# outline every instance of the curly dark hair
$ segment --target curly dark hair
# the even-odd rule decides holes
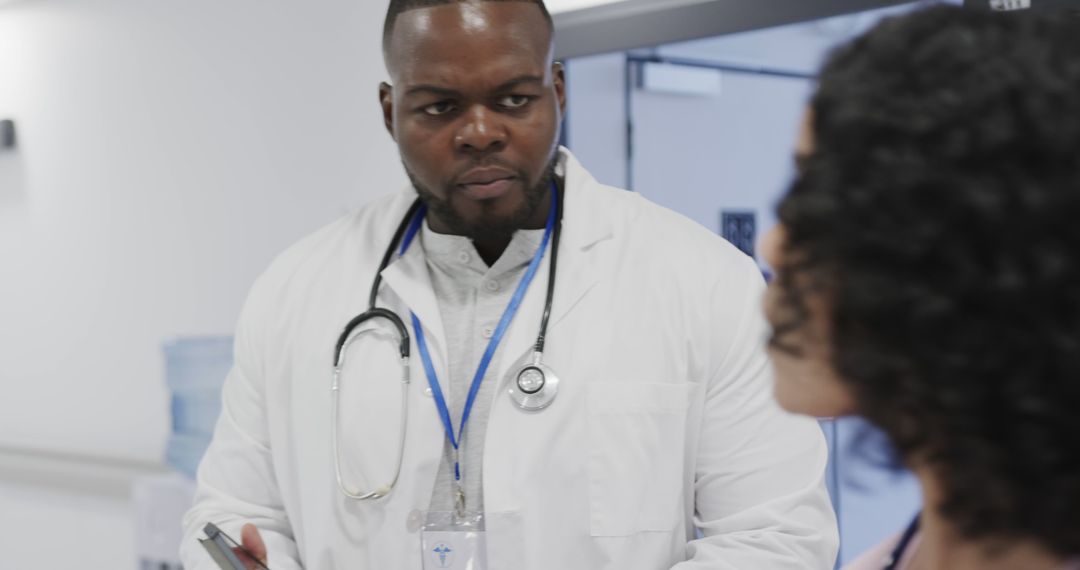
[[[795,314],[805,316],[805,295],[815,289],[826,297],[835,371],[854,393],[860,412],[885,432],[904,462],[930,465],[945,487],[941,513],[968,539],[1034,539],[1062,557],[1080,553],[1080,258],[1080,21],[1045,16],[989,13],[940,6],[889,20],[829,56],[812,103],[814,148],[777,210],[788,239],[779,285]]]

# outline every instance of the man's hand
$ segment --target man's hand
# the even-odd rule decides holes
[[[245,565],[248,570],[260,570],[267,567],[267,554],[265,544],[256,526],[249,523],[242,528],[241,537],[241,542],[244,549],[237,548],[233,548],[234,553]],[[248,552],[256,557],[257,560],[252,559]]]

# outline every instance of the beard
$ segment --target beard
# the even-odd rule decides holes
[[[510,215],[498,217],[490,216],[480,216],[475,220],[467,220],[454,210],[450,202],[450,197],[457,190],[452,187],[444,187],[441,198],[429,188],[423,185],[406,164],[405,170],[414,188],[430,213],[449,229],[453,234],[467,237],[475,241],[498,240],[509,240],[515,232],[527,226],[535,217],[537,211],[543,202],[555,176],[555,168],[557,157],[553,157],[537,184],[526,186],[522,202]],[[518,171],[518,180],[527,180],[525,173]]]

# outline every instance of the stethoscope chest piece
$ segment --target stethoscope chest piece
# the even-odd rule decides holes
[[[535,353],[532,362],[520,368],[512,379],[508,391],[512,400],[520,409],[528,411],[538,411],[547,408],[553,401],[558,392],[559,378],[551,368],[542,363],[541,354]]]

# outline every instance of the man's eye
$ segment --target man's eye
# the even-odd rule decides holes
[[[518,109],[524,107],[530,103],[532,99],[531,97],[522,95],[511,95],[505,97],[500,100],[500,105],[505,108],[512,109]]]
[[[422,110],[425,114],[432,116],[438,116],[446,114],[452,111],[454,107],[452,103],[447,101],[442,101],[423,107]]]

